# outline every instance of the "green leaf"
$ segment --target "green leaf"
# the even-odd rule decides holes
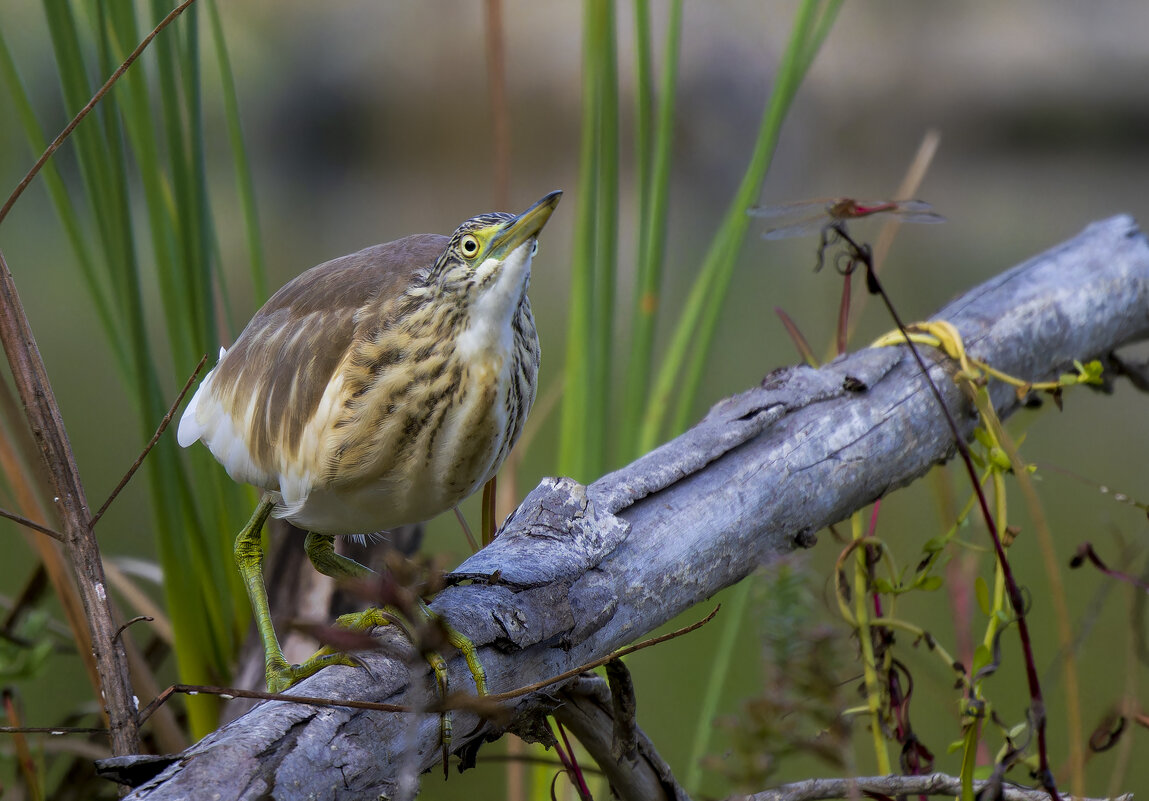
[[[1081,381],[1084,383],[1095,384],[1103,384],[1103,364],[1098,360],[1092,360],[1082,367],[1079,363],[1078,368],[1082,375]]]
[[[983,668],[992,662],[992,652],[983,642],[976,647],[973,659],[973,662],[970,674],[971,676],[975,675]]]
[[[989,455],[992,465],[999,470],[1008,471],[1011,467],[1011,462],[1007,454],[999,447],[995,446],[989,450]]]
[[[928,575],[922,577],[915,583],[915,587],[924,591],[935,591],[941,588],[944,584],[944,580],[942,576]]]
[[[639,187],[639,229],[637,237],[637,264],[631,314],[631,348],[626,372],[619,460],[628,461],[641,455],[638,444],[645,406],[651,390],[655,332],[663,279],[669,211],[669,197],[677,79],[684,0],[674,0],[669,5],[656,127],[652,135],[653,98],[650,57],[649,33],[650,21],[648,0],[635,0],[636,52],[636,97],[637,175]]]
[[[874,589],[878,592],[885,594],[892,594],[896,592],[894,585],[887,578],[877,577],[873,580]]]
[[[24,680],[41,674],[48,659],[53,654],[54,646],[48,627],[50,619],[46,612],[33,607],[9,634],[13,639],[0,639],[0,682],[7,684]]]
[[[945,548],[948,543],[949,538],[945,536],[932,538],[925,543],[922,547],[923,552],[929,554],[937,553]]]
[[[137,439],[142,447],[164,415],[173,396],[203,352],[216,348],[213,278],[219,252],[208,193],[204,114],[201,98],[197,12],[194,6],[154,39],[146,56],[136,61],[97,108],[75,130],[63,149],[76,164],[76,187],[66,191],[51,161],[41,175],[76,256],[75,263],[120,369],[126,395],[138,421]],[[205,450],[183,457],[170,436],[161,439],[143,466],[150,485],[155,535],[164,570],[166,599],[176,641],[174,651],[181,682],[226,684],[250,614],[242,583],[232,563],[231,539],[253,504],[252,493],[233,484]],[[65,113],[70,117],[90,100],[94,84],[89,69],[101,83],[171,7],[165,2],[83,4],[83,15],[67,0],[46,0],[44,7]],[[16,99],[17,113],[33,151],[43,150],[43,134],[5,48],[0,42],[0,79]],[[219,701],[202,696],[186,704],[194,735],[199,736],[216,727]],[[157,286],[161,309],[151,310],[144,287]],[[221,79],[230,85],[230,69],[220,51]],[[244,214],[250,226],[255,214]]]
[[[983,614],[988,617],[991,613],[990,598],[989,589],[987,583],[983,577],[979,576],[975,578],[975,595],[979,607]]]

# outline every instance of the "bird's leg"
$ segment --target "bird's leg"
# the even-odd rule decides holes
[[[251,518],[238,535],[234,547],[235,560],[248,594],[257,626],[265,651],[265,668],[266,680],[269,691],[278,692],[290,685],[290,681],[284,682],[280,678],[291,669],[285,658],[275,632],[271,617],[268,598],[262,572],[264,554],[261,539],[261,531],[275,504],[266,495],[260,502]]]
[[[335,552],[333,536],[308,533],[305,543],[306,551],[313,565],[320,573],[338,579],[361,579],[375,575],[374,571],[351,559]],[[475,681],[477,693],[484,696],[488,692],[485,671],[478,658],[474,644],[466,637],[451,627],[420,599],[417,607],[424,617],[442,628],[449,644],[461,652]],[[337,619],[337,625],[353,630],[364,630],[391,622],[391,618],[379,609],[370,608],[361,612],[344,615]],[[445,684],[445,664],[438,654],[430,653],[427,659]]]
[[[262,528],[274,507],[274,502],[265,495],[252,517],[236,538],[234,551],[235,559],[245,585],[265,652],[265,675],[267,687],[270,692],[281,692],[297,682],[332,664],[359,665],[344,654],[333,654],[311,659],[302,665],[292,665],[287,662],[277,638],[271,617],[268,598],[262,572],[263,550],[260,536]]]
[[[484,696],[489,693],[486,677],[485,669],[478,657],[476,647],[472,641],[452,627],[419,598],[418,608],[428,621],[438,626],[445,636],[449,644],[462,654],[475,682],[477,695]],[[438,653],[430,650],[426,657],[434,670],[442,699],[446,699],[449,690],[446,666]],[[444,778],[449,774],[447,758],[452,735],[452,722],[449,710],[445,710],[440,717]]]
[[[334,536],[309,532],[305,540],[305,551],[316,570],[324,575],[337,579],[364,579],[376,574],[374,571],[354,560],[337,553],[334,548]]]
[[[374,575],[374,571],[351,559],[334,552],[334,536],[309,533],[305,541],[305,549],[313,565],[320,573],[338,579],[361,579]],[[417,608],[426,619],[438,625],[444,632],[448,643],[462,653],[475,682],[477,695],[488,694],[485,670],[478,658],[475,646],[469,639],[451,627],[419,598]],[[392,618],[380,609],[369,608],[361,612],[341,615],[335,625],[354,631],[362,631],[392,622]],[[446,698],[449,689],[446,663],[436,651],[427,651],[425,657],[432,667],[442,697]],[[451,740],[451,720],[448,712],[444,712],[441,721],[443,743],[445,750]],[[326,646],[307,662],[336,655],[330,647]]]
[[[363,580],[376,574],[372,569],[334,551],[334,536],[308,532],[305,541],[305,550],[312,564],[319,573],[339,580]],[[372,628],[389,624],[392,619],[381,610],[373,607],[359,612],[342,615],[336,619],[335,625],[351,631],[366,631]],[[330,646],[325,646],[316,653],[315,658],[336,653]]]

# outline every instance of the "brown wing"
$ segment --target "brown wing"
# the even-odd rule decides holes
[[[256,466],[269,476],[278,474],[276,451],[289,458],[297,450],[304,427],[318,406],[327,385],[354,338],[359,324],[355,313],[375,297],[396,295],[409,285],[417,271],[430,268],[449,242],[446,236],[425,233],[378,245],[309,269],[279,290],[256,314],[214,370],[213,391],[220,404],[229,413]]]

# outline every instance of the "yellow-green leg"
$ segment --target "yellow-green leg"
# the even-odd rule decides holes
[[[375,573],[358,562],[334,552],[334,536],[312,533],[307,534],[305,542],[306,553],[317,571],[337,579],[365,578]],[[488,693],[485,670],[478,658],[474,644],[467,638],[449,626],[420,599],[417,607],[428,619],[438,622],[446,634],[448,642],[463,654],[475,682],[477,694],[484,695]],[[360,631],[391,622],[390,618],[381,610],[373,607],[363,611],[340,616],[335,623],[344,628]],[[442,698],[446,698],[449,688],[446,664],[438,652],[426,652],[426,658],[432,668]],[[452,725],[449,711],[441,715],[441,737],[444,749],[444,768],[447,749],[452,739]],[[338,654],[325,645],[304,665],[308,665],[317,660],[330,658]]]
[[[482,696],[488,694],[488,689],[485,670],[478,657],[476,647],[472,641],[453,628],[420,599],[418,603],[420,611],[425,615],[427,619],[435,622],[442,628],[449,644],[463,655],[474,680],[477,694]]]
[[[364,578],[374,575],[374,571],[351,559],[334,552],[334,536],[309,533],[305,541],[306,552],[316,570],[323,574],[338,579]],[[426,618],[439,623],[445,632],[449,644],[462,653],[475,682],[477,694],[485,696],[488,692],[485,670],[478,658],[474,644],[467,638],[449,626],[420,599],[419,609]],[[390,619],[381,610],[370,608],[361,612],[344,615],[337,619],[337,625],[354,630],[363,630],[388,623]],[[435,653],[430,653],[427,658],[435,672],[441,686],[446,693],[446,667],[441,657]],[[321,649],[320,654],[331,653],[329,649]]]
[[[306,551],[314,567],[321,573],[337,579],[365,578],[374,575],[374,571],[351,559],[334,552],[334,536],[308,533],[305,543]],[[477,693],[484,696],[488,692],[485,671],[477,656],[474,643],[448,625],[420,599],[418,608],[426,618],[440,624],[444,630],[449,644],[462,653],[475,680]],[[368,609],[361,612],[341,616],[337,621],[337,625],[357,631],[390,622],[387,616],[377,609]],[[427,657],[438,674],[445,678],[445,664],[437,654],[432,654]]]
[[[236,538],[234,551],[235,559],[247,591],[257,626],[265,651],[265,672],[267,688],[271,692],[281,692],[297,682],[332,664],[360,665],[346,654],[332,653],[317,655],[301,665],[293,665],[287,662],[277,638],[271,617],[265,582],[262,575],[263,553],[260,533],[275,504],[265,496],[261,501],[252,517]]]
[[[375,572],[354,560],[336,553],[334,546],[334,537],[330,535],[323,535],[312,532],[307,534],[305,541],[305,551],[316,570],[325,575],[338,579],[361,579],[373,576]]]
[[[269,692],[279,692],[331,665],[363,666],[353,657],[325,646],[303,663],[294,665],[287,662],[274,630],[262,571],[263,553],[260,533],[275,504],[266,496],[260,503],[252,517],[237,537],[234,550],[236,562],[249,596],[259,633],[264,646],[266,682]],[[333,536],[309,533],[305,541],[305,549],[312,564],[319,572],[337,579],[362,578],[372,575],[373,571],[353,560],[335,553]],[[484,696],[488,692],[485,671],[478,659],[474,643],[444,623],[443,628],[449,643],[463,654],[475,682],[477,693]],[[363,631],[392,622],[382,610],[370,608],[360,612],[340,616],[335,624],[350,630]],[[439,654],[432,652],[427,655],[443,698],[449,693],[446,664]],[[444,713],[442,721],[442,735],[445,749],[451,739],[451,723],[449,715]],[[419,609],[429,619],[442,622],[435,613],[420,600]]]

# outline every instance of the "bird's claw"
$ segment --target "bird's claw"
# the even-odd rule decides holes
[[[340,652],[334,652],[324,648],[302,663],[290,664],[284,659],[268,661],[265,674],[268,691],[274,693],[282,693],[299,682],[332,665],[341,665],[366,669],[366,664],[360,659],[352,655]]]

